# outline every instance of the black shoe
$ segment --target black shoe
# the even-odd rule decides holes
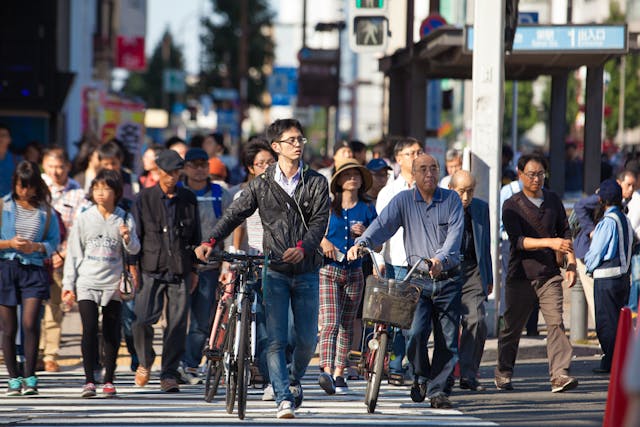
[[[438,395],[436,396],[431,398],[430,401],[431,407],[435,409],[450,409],[453,407],[451,402],[447,396],[445,395]]]
[[[404,386],[404,375],[401,373],[389,373],[388,376],[388,383],[389,385],[398,386]]]
[[[460,389],[466,390],[479,391],[485,391],[485,387],[480,384],[478,380],[474,378],[472,379],[465,378],[461,378],[459,383]]]
[[[511,380],[511,378],[505,377],[501,377],[495,376],[494,382],[498,390],[509,390],[507,391],[513,390],[513,386]]]
[[[333,378],[330,374],[324,372],[319,375],[318,380],[320,387],[324,390],[326,394],[331,395],[336,394],[336,387],[335,382]]]
[[[427,387],[426,383],[420,383],[415,379],[410,391],[410,396],[412,400],[417,403],[423,402],[425,400],[426,396]]]
[[[610,374],[610,369],[600,368],[602,367],[592,368],[592,372],[598,374]]]

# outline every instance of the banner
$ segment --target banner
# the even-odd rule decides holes
[[[145,113],[145,107],[143,103],[130,101],[113,94],[109,94],[99,88],[84,88],[83,93],[83,112],[82,116],[83,132],[90,132],[97,136],[102,142],[106,142],[113,138],[121,140],[128,152],[126,156],[131,160],[132,169],[137,172],[145,133],[144,121]]]
[[[118,24],[118,28],[116,44],[115,66],[132,71],[141,71],[146,68],[145,51],[146,17],[146,0],[120,0],[119,5]]]

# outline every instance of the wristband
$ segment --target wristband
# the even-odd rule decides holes
[[[209,247],[213,247],[215,245],[216,241],[216,239],[212,237],[211,237],[209,241],[205,242],[203,242],[200,244]]]
[[[299,240],[296,245],[296,248],[300,249],[302,252],[304,257],[305,251],[302,245],[302,240]]]

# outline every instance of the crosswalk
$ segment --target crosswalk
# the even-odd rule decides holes
[[[349,394],[328,396],[320,389],[313,374],[309,374],[303,379],[304,401],[294,420],[277,420],[275,416],[275,403],[261,401],[262,390],[250,388],[245,421],[238,420],[237,411],[231,414],[226,413],[223,386],[212,403],[205,402],[203,396],[204,385],[181,385],[181,392],[176,394],[160,393],[158,380],[152,373],[152,380],[145,388],[133,387],[133,375],[119,368],[116,383],[118,394],[116,398],[105,398],[100,396],[100,387],[97,398],[81,399],[80,393],[84,377],[81,368],[68,368],[58,373],[44,373],[40,375],[40,395],[28,397],[0,397],[0,425],[33,426],[121,426],[142,425],[146,426],[225,425],[244,423],[259,426],[285,423],[289,425],[337,425],[360,426],[366,425],[441,426],[491,426],[497,424],[462,414],[459,410],[432,410],[427,402],[417,404],[410,400],[408,387],[393,387],[383,384],[375,414],[368,414],[364,402],[365,381],[351,381]],[[6,387],[6,371],[3,367],[0,371],[0,384],[2,388]],[[310,368],[309,372],[317,372],[317,368]]]

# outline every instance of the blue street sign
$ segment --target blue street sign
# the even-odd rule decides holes
[[[611,53],[626,53],[628,49],[627,44],[627,29],[625,25],[534,25],[530,26],[524,25],[518,25],[514,40],[513,51],[534,53],[539,52],[588,52]],[[473,27],[469,26],[466,29],[466,50],[473,50]]]
[[[268,79],[268,90],[271,96],[273,106],[290,106],[293,102],[293,98],[297,96],[297,68],[293,67],[274,67],[272,75]]]
[[[519,11],[518,14],[518,24],[538,24],[539,20],[539,13],[537,12],[527,12]]]

